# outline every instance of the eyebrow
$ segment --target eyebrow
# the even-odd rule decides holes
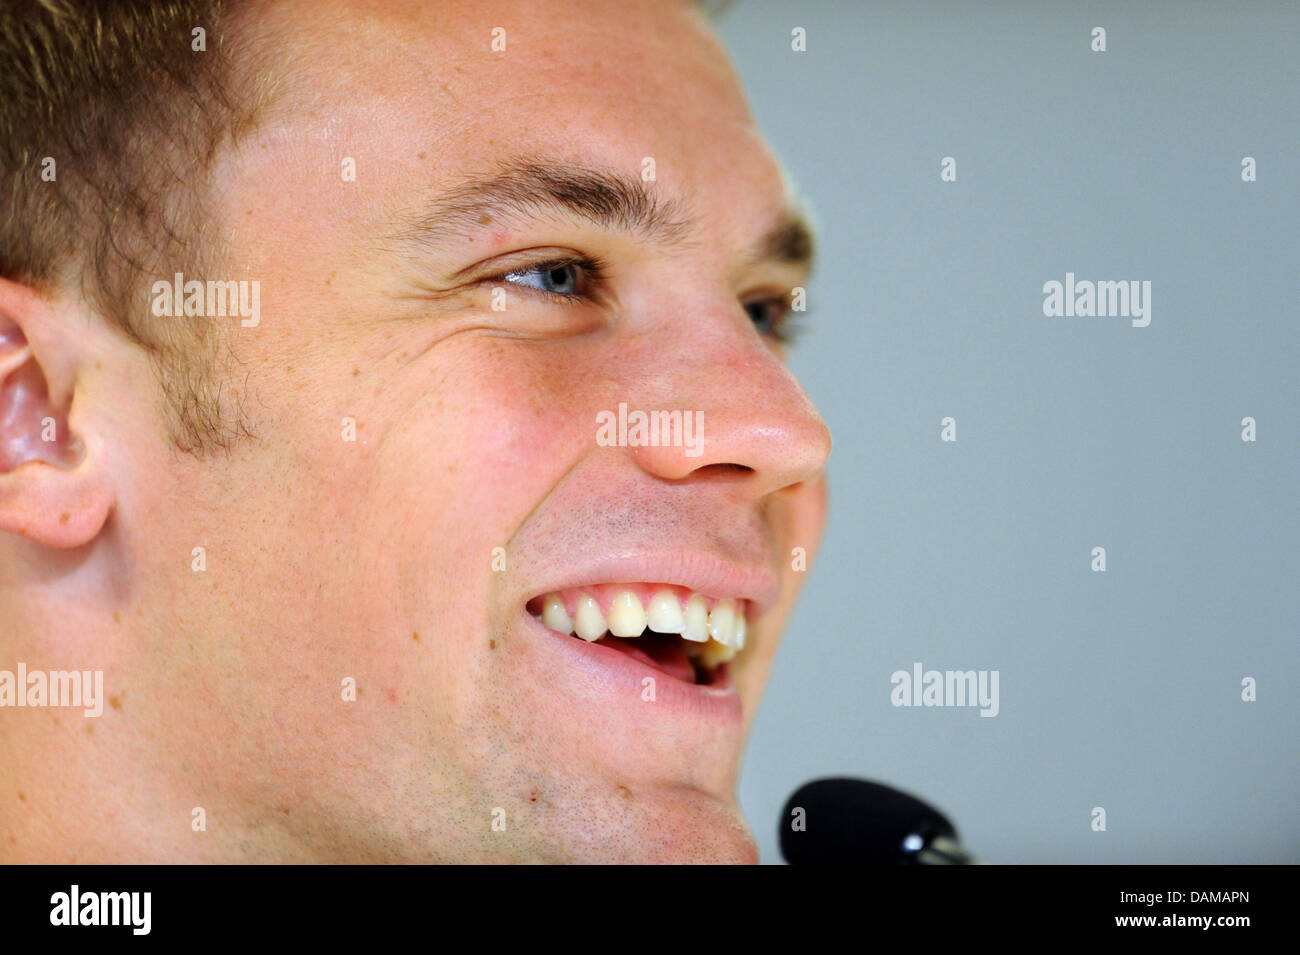
[[[605,230],[627,232],[669,245],[683,244],[693,225],[677,200],[659,198],[639,178],[598,169],[544,161],[523,160],[504,163],[495,173],[470,179],[438,195],[402,225],[394,238],[421,247],[438,246],[464,237],[487,226],[560,213],[578,216]]]
[[[415,213],[404,218],[390,237],[402,245],[425,251],[458,242],[488,226],[505,224],[558,213],[573,215],[603,229],[636,235],[669,247],[687,247],[694,223],[678,199],[658,197],[650,186],[636,176],[560,162],[535,160],[515,160],[502,163],[493,173],[468,179],[433,198]],[[814,246],[813,233],[805,217],[795,208],[785,210],[776,222],[743,256],[747,265],[765,260],[810,268]]]
[[[790,207],[784,212],[775,225],[758,240],[742,260],[747,264],[774,262],[810,270],[814,261],[816,243],[814,231],[805,214],[797,207]]]

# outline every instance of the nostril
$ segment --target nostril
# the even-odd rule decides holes
[[[741,464],[725,462],[718,462],[702,466],[691,473],[690,478],[694,480],[711,477],[722,480],[746,477],[755,473],[755,469]]]

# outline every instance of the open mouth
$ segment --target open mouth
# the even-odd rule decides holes
[[[527,610],[552,631],[619,651],[684,682],[709,687],[723,678],[728,663],[746,646],[749,605],[744,599],[710,597],[671,585],[636,583],[592,585],[539,595],[527,602]]]

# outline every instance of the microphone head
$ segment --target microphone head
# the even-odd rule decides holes
[[[915,797],[881,784],[852,778],[826,778],[805,784],[788,799],[778,826],[782,855],[789,864],[919,864],[918,855],[938,837],[958,842],[955,828],[943,814]]]

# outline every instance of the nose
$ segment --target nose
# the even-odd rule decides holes
[[[662,372],[654,377],[654,395],[661,401],[671,396],[667,409],[682,410],[684,426],[689,412],[694,412],[695,441],[678,446],[662,441],[629,447],[642,471],[664,480],[727,478],[747,488],[750,496],[760,497],[811,481],[823,472],[831,447],[830,431],[805,392],[771,345],[753,327],[742,308],[719,305],[688,323],[665,323],[656,330],[656,363]]]

